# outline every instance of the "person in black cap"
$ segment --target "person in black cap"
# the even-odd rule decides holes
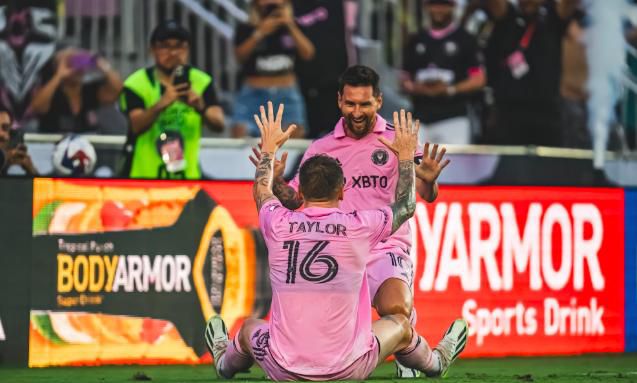
[[[474,38],[455,22],[454,13],[456,4],[455,0],[425,0],[423,4],[429,19],[429,27],[410,37],[404,52],[402,89],[412,97],[414,115],[424,123],[419,136],[422,142],[433,142],[445,144],[471,144],[471,125],[468,116],[468,106],[472,96],[484,87],[486,80],[477,44]]]
[[[126,146],[126,150],[130,155],[126,167],[131,178],[142,178],[201,179],[201,171],[199,167],[199,145],[202,125],[206,125],[214,131],[223,131],[224,115],[217,98],[212,77],[198,69],[188,66],[190,32],[174,20],[168,20],[159,24],[151,34],[151,49],[155,62],[154,66],[137,70],[125,80],[123,93],[120,98],[121,109],[130,121],[129,141]]]

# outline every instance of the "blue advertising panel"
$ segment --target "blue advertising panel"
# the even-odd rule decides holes
[[[625,197],[625,289],[625,304],[626,308],[625,317],[626,328],[625,335],[626,339],[625,344],[625,351],[637,351],[637,189],[632,190],[626,190]]]

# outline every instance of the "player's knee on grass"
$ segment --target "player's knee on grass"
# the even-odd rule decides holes
[[[408,318],[401,314],[385,315],[373,324],[373,331],[379,342],[380,346],[380,355],[379,362],[383,361],[388,356],[409,346],[412,334],[412,328]]]
[[[411,291],[405,282],[396,278],[390,278],[381,284],[374,298],[374,306],[380,316],[393,315],[397,315],[399,314],[409,318],[411,314],[413,302]]]

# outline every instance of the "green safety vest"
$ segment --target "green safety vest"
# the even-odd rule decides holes
[[[129,177],[134,178],[174,178],[201,179],[201,173],[198,162],[202,123],[202,116],[193,108],[181,101],[176,101],[159,114],[156,120],[148,130],[134,138],[134,146]],[[186,164],[185,170],[174,174],[168,173],[157,149],[157,141],[161,133],[166,131],[178,131],[183,138],[184,146],[183,153]],[[133,92],[143,100],[146,109],[152,108],[161,98],[161,89],[159,80],[150,77],[151,73],[154,78],[154,70],[142,68],[130,75],[124,82],[124,86]],[[201,96],[212,80],[211,76],[195,68],[189,68],[189,80],[193,91]],[[128,111],[124,94],[120,98],[121,110]]]

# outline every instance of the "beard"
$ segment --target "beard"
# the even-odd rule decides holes
[[[353,115],[348,115],[344,117],[345,123],[348,130],[355,138],[361,138],[368,134],[373,128],[374,116],[364,115],[358,119],[354,119]]]
[[[173,67],[169,68],[161,65],[157,63],[156,66],[157,69],[165,75],[167,76],[171,76],[173,73],[173,72],[178,65],[174,65]]]
[[[452,15],[448,17],[442,17],[434,19],[433,17],[431,20],[431,24],[433,29],[437,29],[438,30],[443,29],[447,27],[452,24],[453,20],[453,16]]]

